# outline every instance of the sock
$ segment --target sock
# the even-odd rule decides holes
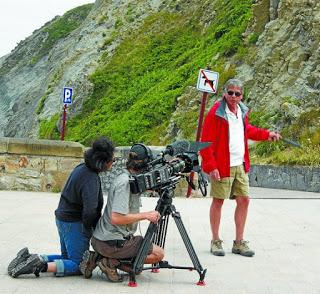
[[[48,268],[48,265],[46,261],[43,265],[42,269],[41,267],[41,272],[47,272]]]

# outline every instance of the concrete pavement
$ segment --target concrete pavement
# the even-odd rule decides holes
[[[159,273],[144,272],[137,278],[138,288],[127,287],[128,277],[123,283],[115,284],[109,283],[97,269],[91,279],[86,280],[80,276],[57,278],[49,274],[43,274],[38,278],[28,275],[13,279],[7,275],[7,265],[21,247],[28,246],[31,253],[59,253],[59,243],[54,221],[54,211],[59,201],[59,194],[9,191],[0,191],[0,293],[64,293],[146,293],[150,294],[159,293],[196,293],[247,294],[251,293],[268,294],[289,293],[320,294],[320,194],[297,191],[251,188],[252,200],[250,206],[246,232],[246,238],[250,240],[250,245],[256,252],[256,257],[248,258],[232,254],[231,250],[234,233],[233,213],[235,205],[234,201],[226,201],[223,210],[221,230],[226,256],[218,257],[211,255],[209,251],[210,237],[209,220],[208,216],[211,198],[175,198],[173,202],[179,212],[202,265],[207,271],[205,281],[207,286],[196,286],[199,277],[196,271],[162,269]],[[165,259],[173,265],[192,265],[176,227],[174,221],[170,219],[165,249],[166,253]],[[153,210],[158,198],[143,198],[143,210]],[[144,235],[148,222],[141,222],[140,231]]]

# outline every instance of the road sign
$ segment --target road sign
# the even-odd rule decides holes
[[[63,90],[63,103],[66,104],[72,104],[72,99],[73,89],[69,87],[64,87]]]
[[[219,73],[208,70],[202,69],[200,69],[198,79],[197,85],[197,89],[203,92],[214,93],[216,93],[218,84]]]

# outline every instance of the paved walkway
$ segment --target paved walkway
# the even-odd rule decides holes
[[[150,294],[161,293],[187,294],[200,293],[238,294],[289,293],[320,294],[320,193],[251,188],[253,198],[250,207],[246,234],[252,248],[256,249],[256,257],[248,258],[232,254],[231,249],[234,236],[233,214],[235,203],[229,200],[224,204],[221,228],[221,236],[224,240],[224,246],[227,253],[225,257],[216,257],[210,254],[209,249],[210,238],[208,213],[211,201],[209,198],[175,198],[173,202],[179,211],[203,267],[207,269],[206,286],[197,286],[198,276],[196,271],[162,269],[159,273],[144,272],[137,277],[138,287],[133,289],[127,286],[128,279],[118,285],[107,282],[98,269],[90,280],[86,280],[79,276],[73,277],[56,278],[49,274],[44,274],[39,278],[29,275],[13,279],[6,274],[7,265],[21,247],[28,246],[31,252],[44,253],[59,253],[58,237],[55,226],[53,212],[59,200],[59,194],[26,192],[0,191],[0,293],[30,293],[35,294],[64,293],[146,293]],[[172,265],[192,265],[174,223],[170,220],[166,245],[166,258]],[[155,208],[156,198],[143,198],[143,209],[149,210]],[[140,230],[144,235],[148,222],[142,222]]]

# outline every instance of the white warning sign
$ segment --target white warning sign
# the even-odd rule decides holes
[[[214,93],[218,92],[217,91],[218,84],[219,74],[218,72],[210,71],[211,70],[200,69],[199,72],[198,80],[197,85],[197,89],[203,92]]]

